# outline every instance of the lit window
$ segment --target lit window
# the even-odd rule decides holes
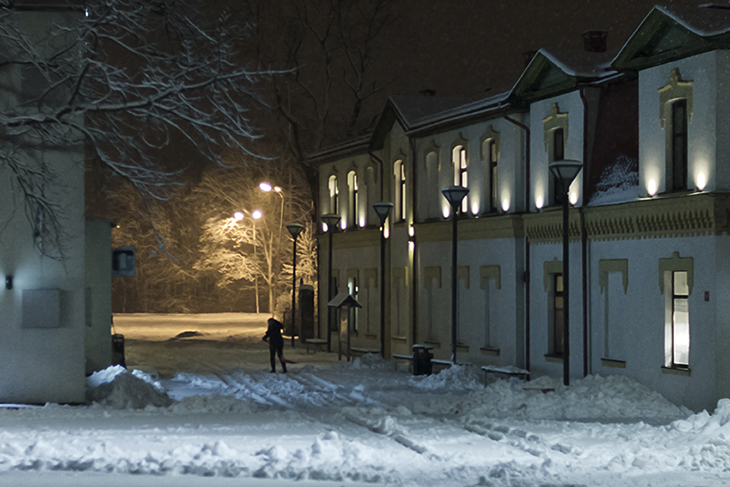
[[[395,193],[396,207],[394,208],[396,219],[396,221],[405,221],[407,217],[407,205],[406,180],[405,163],[401,160],[397,160],[394,165],[395,187]]]
[[[351,222],[351,226],[355,228],[359,226],[358,214],[359,210],[359,186],[357,174],[354,170],[348,173],[348,179],[350,212],[349,218]]]
[[[334,214],[338,214],[339,206],[338,208],[339,200],[338,202],[339,194],[337,176],[333,175],[329,177],[329,186],[330,208],[330,213]]]
[[[460,145],[454,148],[452,155],[453,159],[452,160],[454,167],[454,185],[468,188],[468,175],[467,171],[468,163],[467,152],[465,147]],[[464,198],[462,202],[461,212],[465,214],[468,210],[468,198]]]
[[[688,271],[672,271],[666,273],[666,279],[670,285],[671,292],[667,293],[669,302],[667,308],[667,328],[665,349],[667,353],[665,359],[666,367],[687,368],[689,363],[690,330],[688,305],[689,300]]]

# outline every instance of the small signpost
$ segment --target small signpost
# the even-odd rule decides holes
[[[353,308],[360,308],[362,307],[353,296],[347,293],[340,293],[331,300],[328,304],[328,308],[333,308],[337,310],[337,322],[339,322],[338,345],[338,360],[341,360],[343,352],[343,342],[346,342],[346,354],[348,363],[351,359],[351,336],[352,328],[351,317],[352,313],[349,311]]]

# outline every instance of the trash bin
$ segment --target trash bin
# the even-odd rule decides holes
[[[413,375],[430,375],[433,371],[433,365],[431,361],[433,355],[430,351],[432,348],[424,345],[413,345]]]
[[[125,358],[124,343],[124,336],[121,334],[112,334],[112,365],[120,365],[126,368]]]

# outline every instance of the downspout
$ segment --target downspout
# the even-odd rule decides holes
[[[524,274],[525,292],[525,369],[529,371],[530,367],[530,303],[530,244],[527,236],[525,233],[525,270]],[[530,128],[526,125],[512,118],[506,113],[502,116],[508,121],[525,131],[526,142],[525,157],[526,161],[525,166],[525,212],[529,213],[530,203],[530,159],[531,135]]]
[[[589,374],[588,333],[588,288],[587,245],[587,235],[585,221],[585,214],[584,210],[585,204],[587,175],[586,168],[586,162],[588,151],[588,106],[585,94],[585,87],[581,86],[579,92],[584,109],[583,138],[583,157],[584,161],[583,174],[583,205],[579,208],[581,241],[582,263],[582,284],[583,310],[583,376],[585,377]]]
[[[410,253],[411,241],[413,242],[412,281],[412,310],[411,317],[412,321],[411,325],[412,329],[412,344],[418,343],[417,338],[417,323],[418,297],[418,258],[415,235],[410,236],[410,227],[408,229],[409,251]],[[418,176],[416,157],[416,141],[411,137],[408,138],[411,151],[412,169],[412,188],[411,192],[412,200],[411,209],[412,209],[410,225],[413,225],[417,221],[417,193],[418,185],[417,174]]]

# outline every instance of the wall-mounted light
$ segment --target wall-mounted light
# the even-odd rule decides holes
[[[326,233],[327,231],[328,233],[329,226],[325,223],[323,221],[322,226],[322,231]]]
[[[578,199],[578,193],[576,192],[570,192],[569,195],[569,200],[571,204],[571,205],[575,205],[577,203]]]
[[[502,208],[503,212],[508,212],[510,208],[510,199],[507,197],[505,197],[502,201]]]
[[[414,225],[410,225],[408,229],[408,245],[409,251],[414,251],[415,249],[415,230],[413,226]]]
[[[361,217],[359,220],[359,227],[363,228],[364,227],[366,226],[366,222],[364,217]]]
[[[6,281],[5,286],[7,290],[11,290],[13,287],[13,275],[6,275]]]
[[[342,221],[341,219],[340,225],[342,230],[346,230],[347,228],[347,222],[343,219]]]
[[[658,190],[658,186],[656,180],[652,179],[650,179],[647,183],[647,192],[651,197],[655,196]]]
[[[478,216],[480,207],[479,206],[479,202],[476,202],[472,204],[472,215]]]
[[[445,219],[449,217],[450,215],[450,211],[449,207],[445,206],[447,207],[442,207],[442,215]]]
[[[696,186],[698,191],[704,191],[705,188],[707,183],[707,178],[705,173],[703,172],[699,172],[701,173],[697,174],[696,181]]]
[[[544,200],[542,196],[537,196],[535,199],[535,205],[537,209],[542,209],[544,204]]]

